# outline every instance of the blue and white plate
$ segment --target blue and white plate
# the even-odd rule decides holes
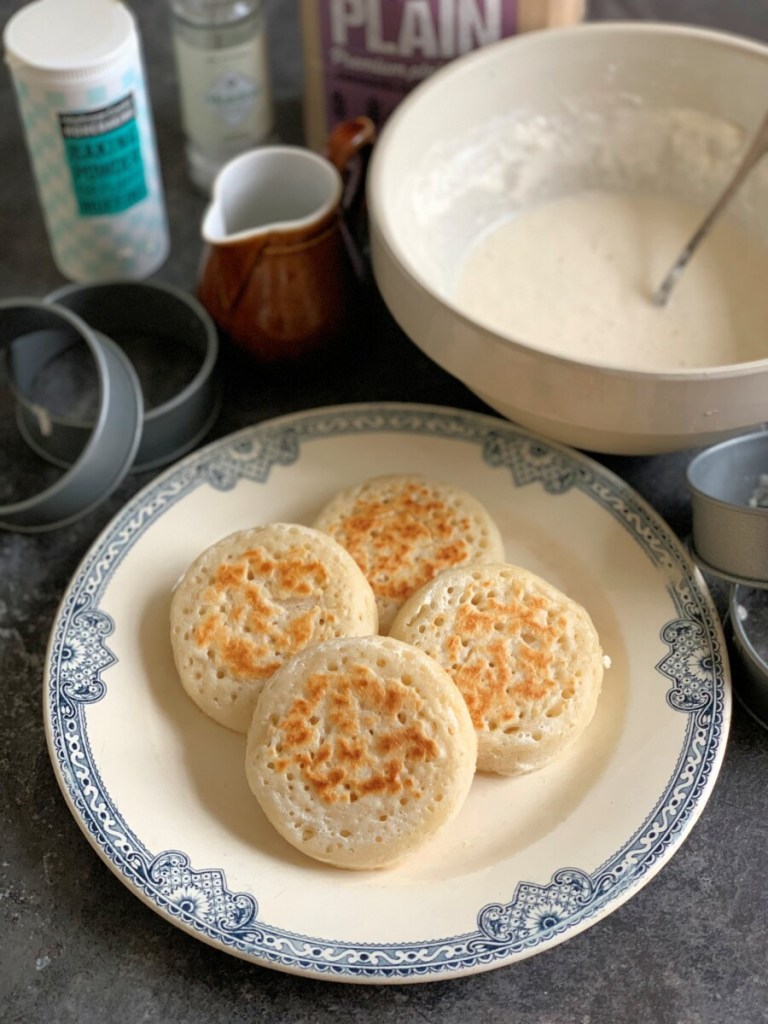
[[[501,419],[429,406],[366,404],[313,410],[262,423],[207,446],[159,476],[120,512],[93,545],[63,597],[49,644],[45,680],[45,714],[51,758],[69,807],[98,854],[134,893],[173,924],[226,952],[279,970],[340,981],[391,983],[446,979],[495,968],[550,948],[600,920],[639,890],[680,847],[710,796],[724,752],[731,706],[729,673],[720,621],[701,576],[685,549],[655,512],[621,480],[579,453],[539,439]],[[588,607],[611,661],[596,717],[580,743],[555,765],[519,779],[477,776],[459,818],[406,862],[385,872],[348,872],[314,862],[284,842],[265,820],[244,779],[244,739],[209,720],[186,697],[176,677],[169,639],[169,605],[173,584],[202,549],[229,532],[268,521],[310,522],[336,490],[380,473],[420,473],[455,483],[482,500],[503,531],[508,559],[544,576]]]

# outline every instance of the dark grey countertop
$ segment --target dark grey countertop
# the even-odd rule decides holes
[[[130,476],[104,505],[68,529],[32,537],[0,532],[0,975],[0,1022],[132,1022],[339,1021],[503,1021],[518,1024],[712,1024],[768,1021],[768,883],[768,735],[736,703],[727,752],[714,793],[685,844],[653,880],[607,919],[548,952],[486,974],[419,987],[350,987],[284,975],[232,958],[173,928],[130,893],[92,851],[63,801],[48,758],[41,707],[41,684],[47,640],[58,602],[75,568],[97,534],[129,497],[152,478],[147,474]],[[211,438],[280,413],[344,401],[394,399],[486,410],[463,386],[436,368],[400,333],[374,294],[365,323],[347,342],[343,359],[299,373],[245,368],[225,354],[225,403]],[[157,277],[192,290],[200,251],[198,231],[204,201],[188,183],[184,166],[168,25],[161,0],[134,0],[145,51],[172,233],[172,255]],[[0,296],[41,296],[62,282],[50,258],[6,69],[0,71]],[[592,17],[661,18],[720,27],[768,41],[768,6],[758,0],[593,0]],[[269,4],[271,48],[280,133],[288,141],[300,141],[301,58],[298,18],[293,0],[274,0]],[[602,459],[653,504],[681,537],[691,528],[684,474],[691,452],[662,457]],[[16,436],[8,391],[0,385],[0,479],[23,488],[38,479],[39,465]],[[22,4],[0,0],[0,23]]]

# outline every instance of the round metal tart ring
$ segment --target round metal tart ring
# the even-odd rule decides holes
[[[80,340],[87,346],[94,361],[98,381],[99,407],[87,441],[74,464],[53,485],[33,496],[12,504],[0,505],[0,527],[20,532],[40,532],[66,525],[81,517],[103,501],[123,480],[134,460],[141,438],[143,399],[135,371],[121,349],[107,338],[100,337],[77,315],[58,305],[27,298],[0,301],[0,349],[14,344],[19,350],[26,346],[35,346],[35,332],[56,333],[68,346]]]
[[[218,335],[215,325],[201,305],[180,289],[158,282],[110,281],[91,285],[68,285],[46,296],[45,301],[66,307],[87,322],[92,330],[115,341],[129,333],[157,335],[158,344],[174,343],[193,350],[200,361],[193,378],[168,400],[145,411],[141,441],[132,470],[137,472],[157,468],[174,460],[195,447],[210,430],[220,410],[220,387],[214,373],[218,355]],[[42,339],[36,348],[13,347],[9,361],[10,382],[17,404],[17,420],[20,431],[30,447],[52,463],[66,468],[76,460],[92,428],[92,423],[43,410],[31,398],[32,385],[38,372],[66,347],[50,339]]]
[[[760,430],[732,438],[703,450],[692,459],[687,470],[687,483],[691,498],[692,522],[692,549],[695,559],[702,569],[729,581],[756,587],[768,587],[768,509],[758,497],[764,490],[768,492],[768,431]]]
[[[734,687],[735,692],[752,717],[764,728],[768,729],[768,665],[753,642],[749,628],[749,616],[743,614],[745,604],[749,595],[750,588],[738,585],[732,588],[730,593],[728,617],[735,653],[739,660],[741,671],[738,678],[738,685]]]

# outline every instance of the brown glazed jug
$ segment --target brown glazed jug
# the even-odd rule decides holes
[[[341,334],[349,320],[363,263],[354,238],[364,187],[365,170],[376,131],[369,118],[359,118],[339,124],[329,136],[326,157],[301,146],[268,146],[248,151],[228,163],[216,178],[210,204],[203,217],[201,232],[204,245],[197,295],[214,320],[236,345],[262,361],[291,360],[329,345]]]

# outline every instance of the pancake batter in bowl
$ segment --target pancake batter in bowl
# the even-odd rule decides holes
[[[584,361],[652,371],[721,366],[768,357],[768,246],[733,220],[723,217],[710,232],[678,282],[666,309],[654,307],[650,297],[707,211],[702,207],[673,199],[594,191],[565,196],[530,209],[488,230],[471,249],[458,275],[455,300],[460,309],[491,329],[544,350]]]

